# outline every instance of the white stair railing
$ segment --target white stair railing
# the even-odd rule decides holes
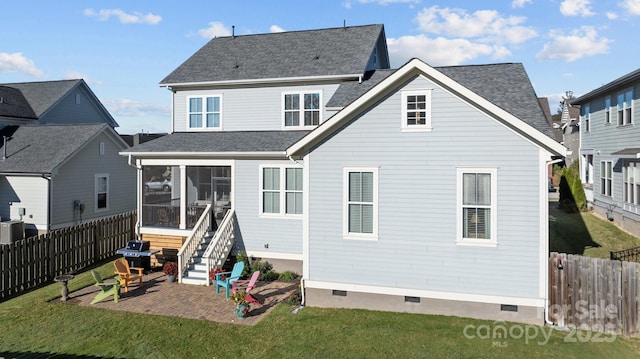
[[[199,247],[200,243],[210,230],[211,224],[211,217],[212,213],[210,203],[205,209],[203,213],[195,225],[193,229],[180,249],[178,253],[178,280],[181,284],[183,278],[189,267],[191,259]]]
[[[235,241],[235,232],[236,218],[234,209],[229,209],[226,213],[222,221],[213,238],[209,244],[203,256],[203,262],[207,264],[207,268],[208,272],[216,268],[221,268],[234,245]],[[210,285],[210,281],[208,280],[206,285]]]

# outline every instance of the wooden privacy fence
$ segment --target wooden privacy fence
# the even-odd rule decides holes
[[[629,336],[640,334],[640,263],[587,257],[576,255],[559,254],[554,252],[549,257],[549,317],[554,324],[563,327],[591,330],[605,333]]]
[[[41,285],[53,281],[54,277],[61,274],[73,273],[94,264],[115,256],[116,250],[125,246],[127,241],[135,238],[136,211],[132,211],[118,215],[74,226],[52,231],[46,234],[19,240],[11,244],[0,245],[0,301]]]

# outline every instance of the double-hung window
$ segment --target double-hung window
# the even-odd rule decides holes
[[[303,208],[303,172],[301,167],[289,167],[276,165],[272,166],[265,165],[260,168],[261,195],[260,200],[261,207],[260,211],[260,215],[301,215]]]
[[[618,93],[618,126],[628,125],[632,123],[632,102],[633,90],[629,89],[622,92]]]
[[[95,177],[94,187],[95,199],[95,210],[107,210],[108,208],[109,179],[109,174],[96,174]]]
[[[610,124],[611,122],[611,96],[607,96],[605,99],[605,122],[606,124]]]
[[[221,95],[211,95],[213,96],[189,97],[188,100],[188,128],[191,130],[221,129],[222,125],[222,112]]]
[[[601,195],[612,197],[612,161],[601,161],[600,171],[601,185]]]
[[[304,92],[300,93],[283,93],[283,122],[285,128],[297,128],[314,127],[320,124],[321,120],[321,101],[322,101],[320,92]]]
[[[584,107],[583,112],[584,110],[583,117],[584,131],[587,132],[591,131],[590,130],[590,104],[586,104]]]
[[[497,245],[497,240],[496,233],[497,169],[493,168],[457,168],[458,199],[457,242],[460,244],[483,245]]]
[[[402,125],[401,127],[403,131],[417,130],[422,131],[429,131],[431,128],[431,94],[432,90],[429,89],[425,90],[401,91],[402,101]]]
[[[626,164],[623,168],[623,193],[624,201],[629,204],[640,205],[640,162],[631,162]]]
[[[343,236],[348,239],[370,239],[374,240],[378,238],[378,168],[344,168],[344,201]]]

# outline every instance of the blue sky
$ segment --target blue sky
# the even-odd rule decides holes
[[[538,96],[549,98],[553,114],[562,96],[568,89],[578,96],[640,67],[637,33],[640,22],[640,0],[597,1],[593,0],[512,0],[498,1],[354,0],[292,1],[288,0],[198,1],[189,0],[173,1],[158,0],[150,1],[22,0],[3,3],[0,19],[0,83],[39,81],[83,78],[119,123],[118,133],[170,132],[170,91],[157,86],[161,80],[213,37],[230,35],[234,25],[236,35],[335,27],[379,23],[384,24],[392,65],[397,68],[414,56],[433,66],[515,62],[523,63]]]

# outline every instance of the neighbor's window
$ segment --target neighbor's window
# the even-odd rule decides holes
[[[189,129],[221,129],[221,117],[222,113],[221,104],[221,95],[214,95],[216,96],[188,97],[188,123]]]
[[[108,209],[108,203],[109,181],[109,174],[95,174],[95,210],[104,210]]]
[[[378,168],[344,168],[344,217],[343,234],[345,238],[358,239],[377,239],[378,227]]]
[[[631,204],[640,205],[640,163],[636,162],[631,162],[626,164],[623,168],[623,197],[625,202]]]
[[[261,214],[288,215],[298,215],[302,214],[303,200],[303,177],[302,168],[297,167],[275,166],[261,166]]]
[[[633,90],[629,89],[625,91],[618,94],[618,125],[622,126],[623,125],[628,125],[632,123],[632,102]]]
[[[402,91],[402,130],[431,130],[431,90],[415,90],[411,91]]]
[[[612,197],[612,161],[601,161],[600,175],[601,179],[601,194],[607,196]]]
[[[495,245],[497,241],[496,238],[496,204],[497,198],[496,194],[497,182],[496,177],[498,171],[494,168],[458,168],[457,174],[458,188],[458,243],[481,244]]]
[[[589,132],[590,130],[590,105],[588,104],[587,103],[584,107],[583,120],[584,118],[584,130],[585,132]]]
[[[283,94],[283,120],[285,128],[306,127],[313,127],[319,125],[321,121],[321,96],[320,92],[307,92],[305,93],[287,93]]]
[[[611,122],[611,96],[607,96],[605,99],[605,122],[606,124],[610,124]]]

